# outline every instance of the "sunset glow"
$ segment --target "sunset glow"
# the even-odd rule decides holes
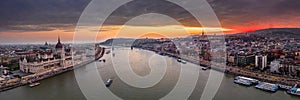
[[[0,7],[2,7],[0,19],[0,42],[5,44],[6,43],[43,43],[47,41],[51,43],[56,41],[58,35],[60,35],[63,42],[72,42],[74,34],[79,30],[86,35],[81,38],[90,37],[95,37],[95,40],[100,41],[114,37],[125,37],[137,38],[141,37],[158,38],[161,36],[168,37],[180,37],[195,34],[200,34],[203,30],[205,34],[216,34],[220,33],[229,34],[251,32],[262,29],[271,28],[300,28],[299,19],[299,2],[294,1],[291,4],[291,1],[275,0],[257,1],[247,0],[243,1],[237,0],[212,0],[208,1],[218,18],[221,27],[211,27],[208,25],[201,27],[193,17],[181,9],[174,7],[164,7],[163,4],[157,5],[157,8],[150,11],[152,5],[146,6],[138,6],[140,5],[129,7],[125,6],[114,14],[99,31],[100,26],[90,25],[92,26],[83,26],[77,29],[76,26],[79,18],[85,8],[90,1],[83,1],[64,3],[63,1],[57,0],[61,3],[56,3],[48,1],[33,2],[21,1],[23,6],[17,5],[16,1],[5,1]],[[160,16],[141,16],[140,18],[143,23],[138,23],[140,20],[135,23],[125,25],[129,18],[133,18],[137,13],[144,14],[153,13],[153,11],[160,11],[162,10],[166,10],[164,16],[166,17]],[[181,22],[179,24],[169,23],[173,20]],[[138,12],[127,12],[130,11],[134,11],[137,9],[145,9]],[[10,9],[12,8],[18,8],[21,10]],[[166,19],[171,18],[172,15],[172,20],[164,20]],[[151,35],[148,33],[154,33],[157,35]],[[141,24],[151,24],[149,25],[139,25]],[[245,5],[245,7],[241,7],[240,5]],[[147,2],[139,2],[142,4]],[[98,18],[102,20],[106,18]],[[68,6],[65,4],[71,4]]]

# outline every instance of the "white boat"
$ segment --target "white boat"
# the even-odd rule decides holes
[[[112,79],[108,79],[105,84],[106,86],[107,87],[108,87],[112,84],[113,80]]]
[[[183,60],[181,60],[181,63],[186,64],[187,62]]]
[[[182,61],[179,57],[177,60],[178,62],[182,62]]]
[[[179,58],[178,57],[177,61],[182,63],[184,64],[188,63],[187,62]]]
[[[293,95],[297,96],[300,96],[300,89],[298,88],[292,88],[286,92],[289,94]]]
[[[237,76],[237,77],[234,78],[236,79],[240,79],[247,80],[255,84],[257,84],[259,81],[255,79],[250,78],[241,76]]]
[[[29,84],[30,87],[34,87],[40,85],[40,83],[37,82]]]

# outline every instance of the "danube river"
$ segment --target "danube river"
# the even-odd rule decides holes
[[[158,55],[153,52],[144,50],[139,50],[137,49],[131,50],[127,48],[116,48],[110,53],[104,55],[105,62],[94,62],[85,66],[80,67],[72,71],[59,75],[58,76],[40,81],[40,85],[32,88],[25,86],[6,91],[0,93],[0,100],[85,100],[86,98],[102,100],[108,100],[100,96],[107,93],[98,92],[97,88],[103,89],[104,85],[94,81],[100,77],[104,82],[108,79],[113,79],[113,82],[109,88],[110,92],[122,99],[131,100],[153,100],[163,98],[178,85],[175,83],[183,83],[183,89],[174,92],[185,94],[189,94],[189,89],[191,89],[188,99],[195,100],[199,100],[203,91],[209,76],[210,70],[201,70],[201,66],[195,65],[191,63],[183,64],[179,63],[176,59],[170,57]],[[233,75],[225,75],[217,93],[214,98],[214,100],[299,100],[300,98],[289,95],[284,91],[280,90],[275,93],[272,93],[259,90],[252,87],[241,86],[233,83]],[[146,83],[136,80],[130,80],[131,75],[137,75],[143,77],[149,78],[149,80],[145,80]],[[189,79],[181,79],[180,73],[188,72]],[[128,72],[124,66],[126,66],[129,65],[132,72]],[[180,99],[181,95],[177,95],[176,99]],[[98,87],[96,87],[92,85],[102,85]],[[98,75],[97,75],[93,72],[98,72]],[[129,79],[129,81],[124,81],[125,79]],[[192,80],[181,82],[183,80]],[[95,87],[95,89],[87,89]],[[125,74],[127,73],[131,73],[130,75]],[[198,76],[195,79],[194,76]],[[122,75],[122,77],[118,76]]]

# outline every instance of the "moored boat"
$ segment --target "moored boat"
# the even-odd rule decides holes
[[[255,88],[270,92],[276,92],[279,88],[277,84],[275,84],[264,82],[260,82],[259,84],[255,86]]]
[[[238,80],[238,79],[242,80],[246,80],[252,83],[253,84],[258,84],[259,81],[256,79],[246,77],[242,76],[238,76],[233,79]]]
[[[165,55],[164,54],[163,52],[157,52],[157,54],[161,55]]]
[[[279,84],[278,85],[280,89],[289,90],[294,87],[286,85]]]
[[[237,79],[233,81],[235,82],[234,83],[243,85],[247,86],[251,86],[252,84],[250,81],[242,79]]]
[[[188,63],[180,58],[178,58],[177,61],[182,63],[184,64]]]
[[[40,85],[40,83],[37,82],[29,84],[30,87],[34,87]]]
[[[298,88],[292,88],[286,92],[289,94],[293,95],[297,96],[300,96],[300,89]]]

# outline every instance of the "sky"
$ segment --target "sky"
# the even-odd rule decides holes
[[[97,40],[104,40],[115,36],[122,37],[135,37],[137,38],[141,36],[156,37],[162,36],[169,37],[174,37],[185,36],[186,31],[193,34],[201,34],[204,28],[206,32],[217,33],[219,32],[215,30],[222,30],[224,33],[229,34],[243,32],[247,32],[260,29],[271,28],[300,28],[300,0],[207,0],[207,1],[213,9],[222,27],[212,27],[208,26],[202,27],[189,12],[174,4],[169,4],[164,0],[134,0],[136,1],[121,6],[112,13],[106,20],[101,30],[105,34],[98,35]],[[92,0],[2,0],[0,4],[0,44],[7,43],[42,43],[46,42],[55,43],[59,34],[63,43],[72,41],[76,25],[82,13],[91,1]],[[98,32],[94,30],[101,28],[99,26],[86,26],[85,28],[87,32]],[[111,6],[103,4],[98,6]],[[135,16],[140,14],[145,14],[140,16]]]

